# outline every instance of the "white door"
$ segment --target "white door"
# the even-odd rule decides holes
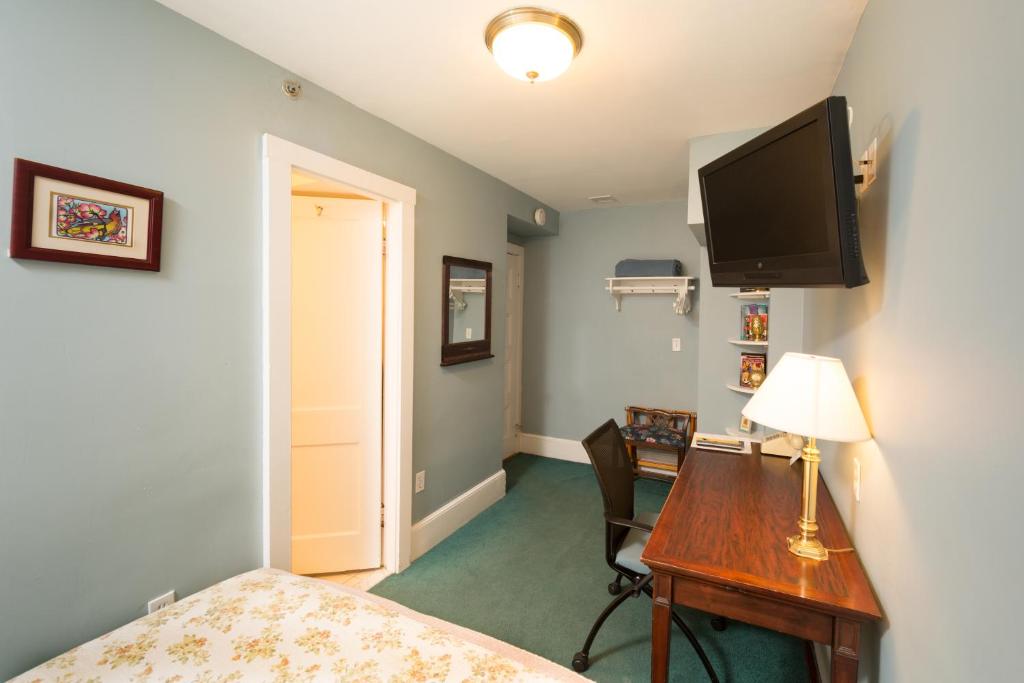
[[[510,243],[507,250],[506,307],[505,368],[504,399],[504,425],[503,456],[507,457],[519,451],[519,435],[521,428],[522,356],[523,284],[524,266],[524,248]]]
[[[369,200],[293,196],[292,257],[292,571],[299,574],[329,573],[381,566],[382,312],[382,203]]]

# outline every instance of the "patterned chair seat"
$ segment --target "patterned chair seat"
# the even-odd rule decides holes
[[[687,431],[679,430],[664,426],[649,424],[622,425],[621,432],[624,440],[633,442],[638,444],[643,443],[655,444],[675,448],[685,448],[687,444]]]
[[[696,428],[696,413],[690,411],[647,408],[636,406],[626,406],[627,424],[620,429],[633,465],[635,476],[648,477],[658,479],[674,479],[682,465],[690,441]],[[675,453],[674,464],[650,453],[651,450],[671,451]],[[641,449],[645,453],[640,456]]]

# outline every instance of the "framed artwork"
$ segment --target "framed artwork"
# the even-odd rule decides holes
[[[741,415],[740,420],[739,426],[739,430],[744,433],[751,434],[753,426],[751,421],[748,417]]]
[[[17,258],[158,271],[160,264],[163,192],[21,159],[15,159],[10,257]]]

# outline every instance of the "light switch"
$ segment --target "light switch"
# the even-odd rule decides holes
[[[472,339],[472,328],[465,328],[465,337],[468,341]]]
[[[671,343],[672,351],[677,352],[681,351],[681,338],[672,338]]]

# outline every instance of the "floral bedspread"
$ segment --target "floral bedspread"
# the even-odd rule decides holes
[[[567,669],[490,637],[420,614],[382,598],[336,584],[262,568],[231,578],[69,651],[12,680],[22,683],[33,681],[128,681],[225,683],[231,681],[342,681],[354,683],[447,681],[493,683],[509,681],[549,682],[586,680]]]

